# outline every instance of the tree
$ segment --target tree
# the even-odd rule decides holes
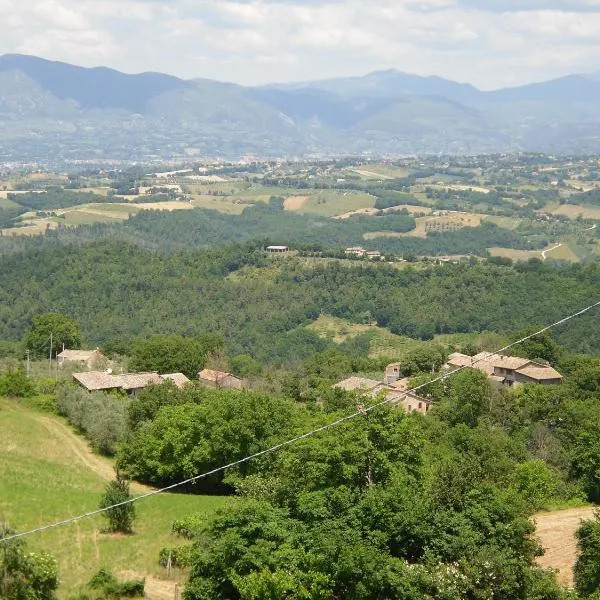
[[[108,518],[109,524],[108,530],[114,533],[118,532],[128,534],[133,532],[133,523],[135,519],[135,508],[133,503],[124,504],[120,506],[114,506],[123,503],[131,499],[129,483],[117,474],[117,477],[107,485],[105,493],[99,505],[99,509],[108,509],[104,514]]]
[[[596,511],[593,519],[584,521],[576,532],[577,544],[579,555],[574,570],[575,586],[578,592],[584,597],[589,597],[600,588],[600,512]]]
[[[35,387],[22,369],[17,369],[15,370],[10,370],[4,375],[0,377],[0,396],[19,397],[29,397],[34,395],[35,391]]]
[[[52,335],[52,348],[54,357],[60,351],[63,345],[67,348],[74,349],[81,347],[81,333],[79,325],[72,319],[65,315],[58,313],[46,313],[33,318],[31,326],[25,337],[25,344],[35,357],[42,358],[49,356]]]
[[[27,551],[25,543],[21,538],[7,542],[0,542],[0,597],[4,600],[53,600],[59,582],[56,562],[52,556],[44,552],[36,553]],[[6,526],[0,526],[0,541],[14,532]]]
[[[515,353],[523,356],[531,360],[540,359],[547,361],[555,365],[560,359],[562,354],[562,350],[559,345],[555,342],[551,334],[546,331],[527,340],[516,346]],[[517,340],[539,331],[539,327],[534,326],[521,331],[514,337]]]
[[[195,378],[199,370],[203,369],[209,354],[221,348],[222,342],[220,337],[212,334],[194,338],[186,338],[175,335],[156,335],[146,339],[136,340],[132,346],[132,354],[130,368],[137,371],[154,371],[162,373],[182,372],[189,377]]]

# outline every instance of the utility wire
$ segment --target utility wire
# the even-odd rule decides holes
[[[437,382],[443,381],[461,371],[472,367],[479,362],[484,361],[485,357],[478,359],[472,360],[470,365],[465,365],[437,377],[432,380],[406,391],[401,394],[361,409],[356,412],[300,435],[240,459],[187,479],[159,489],[153,490],[138,496],[110,506],[98,509],[26,531],[15,533],[0,539],[0,544],[6,542],[70,524],[104,513],[113,509],[128,505],[189,484],[271,453],[338,426],[346,422],[369,413],[378,408],[407,396]],[[542,333],[565,323],[590,311],[600,305],[600,300],[579,311],[557,321],[535,332],[505,346],[497,350],[492,354],[499,354]]]

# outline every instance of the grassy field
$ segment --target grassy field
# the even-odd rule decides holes
[[[511,249],[507,248],[487,248],[492,256],[509,258],[516,261],[526,261],[532,258],[546,259],[563,260],[570,262],[576,263],[580,261],[579,256],[566,244],[553,244],[542,251],[537,250],[533,251]]]
[[[436,231],[450,231],[467,227],[476,227],[481,224],[482,216],[477,214],[467,213],[453,213],[448,215],[438,216],[429,216],[416,218],[416,228],[406,233],[389,232],[385,231],[381,232],[372,232],[364,234],[364,239],[369,240],[384,237],[416,237],[425,238],[429,232]]]
[[[365,193],[351,191],[325,190],[312,194],[308,198],[297,211],[301,213],[312,213],[330,217],[340,215],[348,212],[366,208],[372,208],[376,201],[375,197]]]
[[[364,324],[354,324],[346,320],[328,315],[322,315],[307,328],[324,338],[329,339],[338,344],[363,334],[369,334],[371,338],[369,355],[374,358],[379,356],[399,359],[407,353],[419,346],[422,342],[401,336],[395,335],[386,329],[374,325]]]
[[[84,440],[78,436],[59,418],[35,411],[11,400],[0,399],[0,514],[14,529],[25,530],[95,509],[108,479],[112,477],[113,470],[111,462],[93,454]],[[151,575],[165,578],[164,570],[157,563],[158,552],[164,546],[180,544],[180,540],[169,533],[172,520],[194,512],[210,515],[227,501],[225,498],[166,494],[140,502],[137,506],[136,534],[129,536],[118,536],[101,533],[105,523],[101,516],[31,536],[28,540],[30,549],[48,551],[56,557],[59,564],[61,583],[59,598],[63,598],[89,579],[100,567],[110,568],[116,573],[127,571],[142,576]],[[136,486],[133,493],[140,493],[144,488]]]
[[[564,215],[572,219],[576,219],[578,217],[600,220],[600,206],[566,204],[564,205],[550,207],[550,212],[559,215]]]

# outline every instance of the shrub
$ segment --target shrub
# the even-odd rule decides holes
[[[117,475],[116,479],[110,482],[107,486],[104,494],[99,505],[99,509],[108,509],[104,514],[109,521],[109,531],[113,532],[132,533],[133,523],[135,519],[135,508],[133,503],[125,504],[118,506],[114,506],[126,502],[131,499],[129,487],[129,483],[121,478]],[[113,506],[114,508],[108,508]]]
[[[24,370],[20,369],[13,370],[11,369],[4,375],[0,377],[0,396],[19,397],[32,397],[35,393],[35,387],[28,377]]]

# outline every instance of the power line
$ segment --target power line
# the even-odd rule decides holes
[[[436,382],[443,381],[461,371],[472,367],[479,362],[484,361],[485,357],[471,361],[469,366],[465,365],[418,386],[404,392],[400,395],[382,401],[305,433],[243,458],[187,479],[162,488],[151,491],[108,507],[95,510],[26,531],[13,534],[0,539],[0,544],[16,539],[25,537],[63,526],[104,513],[110,510],[131,504],[172,490],[189,484],[271,453],[338,426],[344,423],[373,411],[378,408],[407,396],[408,394],[416,392]],[[600,305],[600,301],[598,301],[577,312],[576,312],[493,352],[499,354],[534,337],[584,314]]]

